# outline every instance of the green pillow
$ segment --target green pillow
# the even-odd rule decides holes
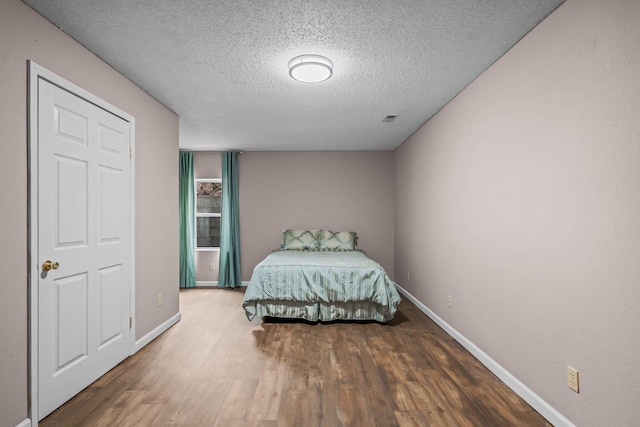
[[[314,251],[317,249],[319,242],[319,230],[295,230],[289,229],[283,231],[281,248],[285,250]]]
[[[357,243],[357,232],[348,232],[344,231],[338,232],[333,232],[329,230],[322,230],[320,233],[319,251],[351,251],[356,249]]]

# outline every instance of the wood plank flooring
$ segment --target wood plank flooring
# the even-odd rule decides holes
[[[394,320],[386,324],[342,322],[323,324],[258,319],[248,322],[241,307],[243,289],[193,289],[180,292],[182,320],[157,339],[113,369],[41,422],[41,426],[208,426],[218,427],[363,426],[528,426],[549,427],[549,423],[484,367],[463,348],[408,301],[402,302]]]

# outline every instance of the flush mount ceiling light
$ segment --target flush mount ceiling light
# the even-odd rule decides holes
[[[288,67],[289,69],[289,75],[296,80],[303,82],[312,83],[324,81],[331,77],[333,73],[333,62],[326,57],[318,55],[307,54],[295,57],[289,61]]]

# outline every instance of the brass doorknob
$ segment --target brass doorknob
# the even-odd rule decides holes
[[[42,265],[42,269],[43,271],[56,270],[59,268],[59,264],[58,262],[54,262],[50,260],[46,260]]]

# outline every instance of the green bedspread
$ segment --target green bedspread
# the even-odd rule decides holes
[[[248,319],[265,316],[295,318],[301,318],[312,321],[328,321],[341,319],[386,321],[393,318],[400,298],[395,286],[382,267],[361,251],[335,252],[279,251],[270,254],[256,266],[244,297],[243,304]]]

